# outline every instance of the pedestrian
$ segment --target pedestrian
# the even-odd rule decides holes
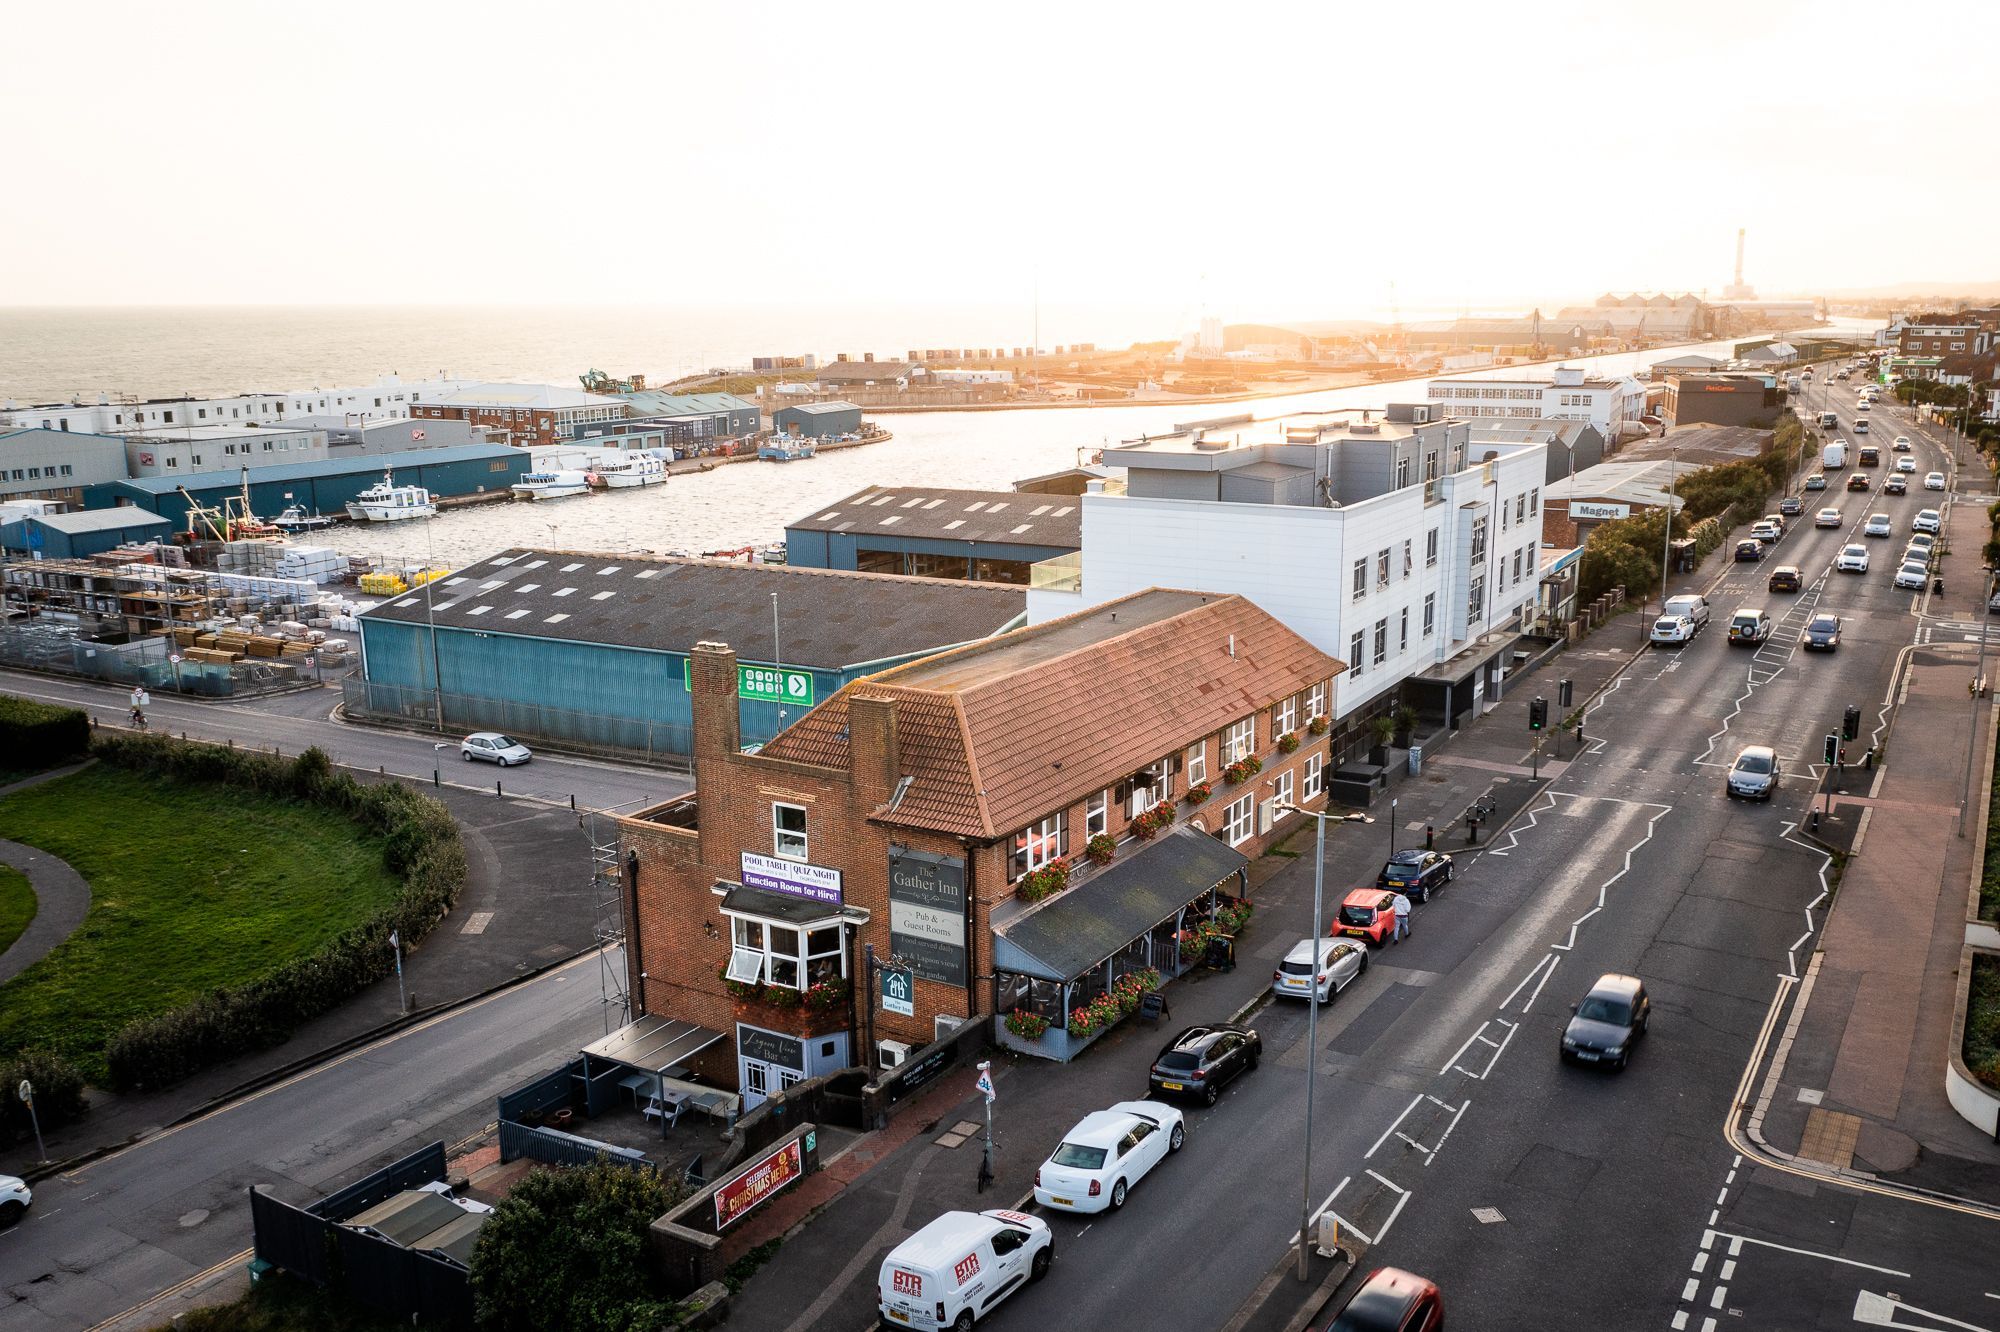
[[[1399,941],[1410,936],[1411,932],[1410,920],[1412,907],[1410,898],[1399,892],[1394,895],[1395,930],[1394,938]]]
[[[1425,849],[1429,851],[1434,849],[1435,829],[1428,821],[1425,825]]]

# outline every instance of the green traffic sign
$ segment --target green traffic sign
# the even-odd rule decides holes
[[[776,703],[791,706],[811,707],[815,700],[814,682],[811,671],[786,668],[738,664],[738,694],[741,699]],[[683,685],[692,693],[691,661],[683,657]]]

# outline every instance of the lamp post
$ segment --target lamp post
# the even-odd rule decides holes
[[[1316,990],[1308,999],[1308,1037],[1306,1047],[1306,1096],[1302,1176],[1302,1208],[1299,1234],[1298,1277],[1302,1282],[1308,1279],[1312,1197],[1312,1117],[1316,1078],[1318,996]],[[1326,813],[1306,810],[1295,804],[1286,804],[1284,809],[1314,818],[1317,826],[1315,847],[1312,928],[1315,944],[1321,938],[1325,857]],[[1317,984],[1316,968],[1313,982]]]
[[[434,742],[433,746],[434,756],[434,788],[441,787],[441,754],[448,746],[446,742]]]
[[[1664,522],[1661,584],[1662,614],[1667,597],[1672,525],[1675,511],[1674,502],[1677,473],[1678,443],[1674,442],[1670,457],[1670,475],[1664,507]],[[1640,628],[1642,636],[1648,634],[1649,630],[1641,605]]]

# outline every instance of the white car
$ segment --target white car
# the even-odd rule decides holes
[[[1691,620],[1696,634],[1705,628],[1710,618],[1710,608],[1705,598],[1698,594],[1681,594],[1668,599],[1664,604],[1662,613],[1666,616],[1681,616]]]
[[[1863,530],[1864,536],[1874,538],[1889,538],[1892,534],[1892,526],[1890,517],[1886,514],[1879,513],[1870,516],[1865,523]]]
[[[1911,523],[1913,532],[1937,534],[1941,527],[1941,515],[1938,510],[1928,508],[1919,511]]]
[[[1923,484],[1925,489],[1943,491],[1946,487],[1946,479],[1944,473],[1937,471],[1933,471],[1926,474]]]
[[[1184,1117],[1178,1108],[1156,1101],[1122,1102],[1087,1116],[1066,1133],[1058,1147],[1035,1173],[1034,1198],[1042,1206],[1083,1213],[1122,1209],[1129,1189],[1169,1154],[1180,1151],[1185,1142]]]
[[[1782,531],[1774,524],[1766,520],[1761,520],[1751,526],[1750,536],[1766,544],[1774,544],[1782,538]]]
[[[1917,533],[1910,538],[1906,546],[1905,561],[1919,557],[1928,560],[1934,552],[1936,539],[1934,535],[1925,533]]]
[[[1895,437],[1892,447],[1895,452],[1910,452],[1913,447],[1911,439],[1905,435]]]
[[[479,732],[467,735],[460,745],[462,758],[468,762],[476,759],[496,763],[503,767],[527,763],[532,757],[532,753],[525,745],[501,733]]]
[[[1843,515],[1841,510],[1833,508],[1824,508],[1815,515],[1815,528],[1839,528],[1843,522]]]
[[[1327,1002],[1367,970],[1368,956],[1366,947],[1350,940],[1327,938],[1301,940],[1288,954],[1274,973],[1272,993],[1282,997],[1316,998],[1319,1003]]]
[[[1835,567],[1838,572],[1865,574],[1868,570],[1870,561],[1869,550],[1862,544],[1851,544],[1844,547],[1837,557]]]
[[[1693,619],[1683,615],[1666,615],[1657,618],[1650,632],[1650,641],[1655,645],[1683,645],[1692,641],[1697,631]]]
[[[1917,560],[1904,563],[1893,578],[1895,588],[1921,591],[1925,587],[1929,577],[1928,565]]]
[[[1914,459],[1906,456],[1895,460],[1895,470],[1900,473],[1914,473],[1917,468]]]
[[[19,1221],[32,1203],[32,1191],[25,1181],[18,1177],[0,1174],[0,1228],[8,1227]]]

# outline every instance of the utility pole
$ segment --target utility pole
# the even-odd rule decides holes
[[[1305,1077],[1306,1099],[1303,1141],[1302,1202],[1297,1274],[1300,1281],[1309,1280],[1309,1250],[1311,1246],[1312,1200],[1312,1122],[1316,1080],[1318,998],[1316,992],[1308,998],[1308,1037],[1306,1045]],[[1323,935],[1323,895],[1326,825],[1327,814],[1306,810],[1291,803],[1286,809],[1315,818],[1317,830],[1315,846],[1312,935],[1316,948]]]

